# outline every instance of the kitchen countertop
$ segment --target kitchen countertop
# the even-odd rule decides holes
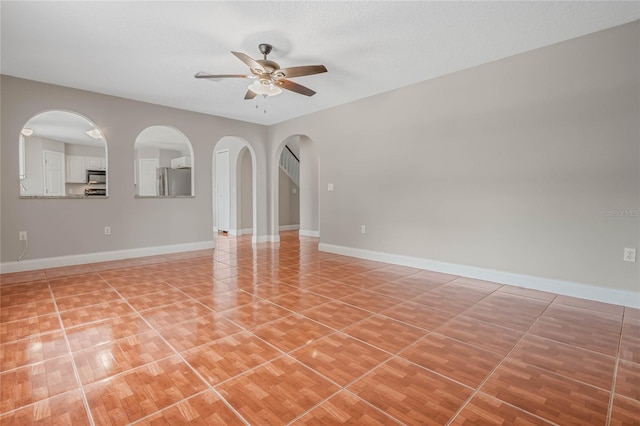
[[[134,195],[134,198],[146,199],[167,198],[195,198],[195,196],[193,195],[186,195],[166,196],[146,196]]]
[[[93,196],[88,196],[77,194],[71,194],[73,195],[59,196],[43,196],[39,195],[23,196],[18,197],[21,199],[105,199],[109,197],[101,195]]]

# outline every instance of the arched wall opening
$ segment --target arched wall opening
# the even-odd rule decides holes
[[[282,217],[281,189],[280,180],[281,172],[280,159],[287,144],[297,144],[299,148],[300,171],[299,176],[299,235],[320,237],[319,198],[320,193],[319,182],[319,173],[320,161],[316,144],[312,139],[305,135],[297,134],[288,137],[281,141],[275,150],[271,159],[272,172],[272,192],[273,208],[272,224],[275,235],[288,227],[282,227],[280,222]]]
[[[85,116],[74,111],[64,110],[47,110],[34,115],[23,125],[18,137],[19,165],[19,189],[20,197],[35,197],[39,198],[56,197],[78,198],[87,195],[86,190],[100,188],[99,198],[108,196],[107,164],[108,152],[106,139],[97,125]],[[90,186],[87,181],[87,169],[104,172],[103,180],[99,185]]]
[[[161,125],[154,125],[146,128],[139,133],[134,143],[134,184],[136,197],[174,197],[195,196],[195,171],[192,160],[194,156],[191,142],[182,131],[173,126]]]
[[[213,233],[226,232],[230,235],[252,234],[255,241],[257,234],[257,184],[256,180],[257,172],[256,155],[250,144],[242,138],[234,136],[224,136],[214,146],[212,154],[212,201]]]

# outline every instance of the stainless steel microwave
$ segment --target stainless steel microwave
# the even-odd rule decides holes
[[[87,170],[87,183],[90,184],[106,184],[106,171],[104,170]]]

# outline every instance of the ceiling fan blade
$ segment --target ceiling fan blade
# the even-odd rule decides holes
[[[212,79],[231,78],[250,78],[251,76],[243,74],[227,74],[215,75],[202,72],[199,72],[193,77],[198,78],[208,78]]]
[[[285,79],[277,80],[276,79],[275,84],[284,89],[297,93],[308,96],[313,96],[316,92],[306,87],[301,85]]]
[[[249,69],[255,70],[258,74],[266,72],[262,65],[255,60],[249,56],[241,52],[237,52],[233,51],[231,53],[251,68]]]
[[[327,72],[326,66],[322,65],[310,65],[308,66],[302,66],[292,67],[281,69],[277,72],[283,73],[285,78],[290,78],[310,75],[322,73]]]
[[[248,89],[244,97],[245,100],[249,100],[254,98],[258,95],[256,93]]]

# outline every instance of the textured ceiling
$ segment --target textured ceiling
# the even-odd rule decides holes
[[[271,124],[527,51],[635,20],[640,17],[640,2],[399,2],[393,1],[363,2],[54,2],[1,1],[1,70],[4,74],[262,124]],[[249,80],[197,80],[192,76],[199,71],[214,73],[247,73],[247,67],[231,54],[231,50],[244,52],[259,59],[257,45],[262,42],[274,44],[274,52],[268,57],[284,67],[312,64],[325,64],[329,73],[292,79],[319,92],[311,98],[289,92],[267,99],[267,114],[255,102],[242,100]]]

